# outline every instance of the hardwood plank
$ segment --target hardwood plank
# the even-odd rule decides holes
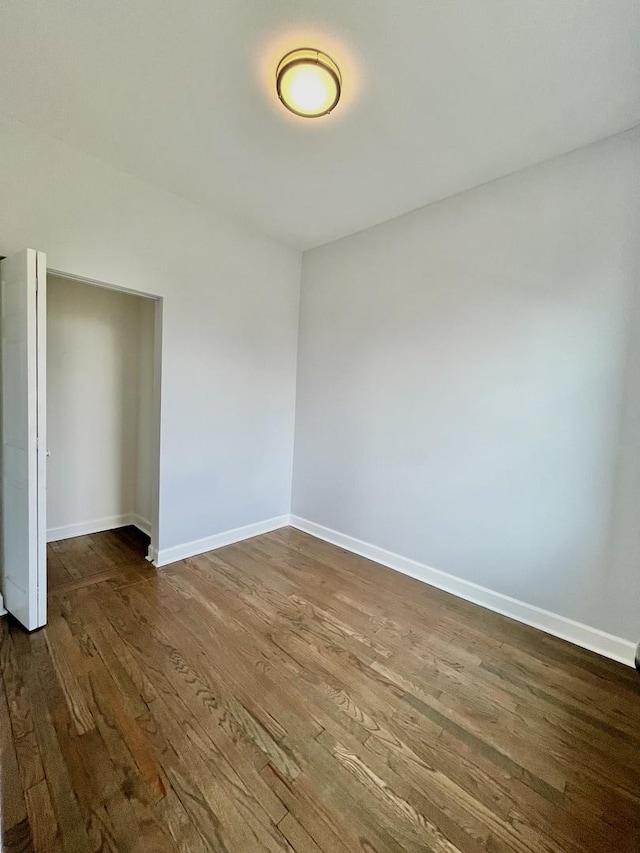
[[[140,785],[134,785],[137,779],[144,785],[145,799],[156,802],[164,797],[168,786],[165,775],[155,759],[151,750],[136,719],[128,715],[121,701],[115,684],[107,671],[101,668],[91,672],[88,678],[92,698],[91,705],[92,714],[102,739],[114,765],[120,769],[118,788],[125,787],[132,791],[134,786],[140,792]]]
[[[150,717],[153,729],[158,757],[183,805],[196,824],[205,841],[212,850],[243,850],[286,851],[288,846],[232,768],[221,755],[212,753],[199,739],[196,732],[177,725],[163,699],[159,698],[151,702]]]
[[[12,632],[8,630],[0,646],[0,668],[4,684],[15,749],[22,780],[22,785],[25,790],[44,779],[44,772],[32,720],[31,703],[25,683],[26,673],[25,666],[19,667],[16,657]]]
[[[91,548],[92,536],[85,535],[50,543],[50,548],[58,558],[66,571],[73,578],[78,579],[108,569],[110,564]]]
[[[10,715],[4,688],[0,693],[0,839],[0,849],[12,849],[10,844],[19,850],[19,844],[26,843],[30,835],[22,782],[13,735]],[[6,642],[8,620],[4,620],[0,625],[2,633],[2,643]]]
[[[71,591],[107,581],[112,581],[116,587],[138,582],[153,575],[155,570],[147,564],[140,564],[134,563],[102,570],[82,577],[74,578],[58,583],[50,589],[51,594],[55,596],[63,595]]]
[[[45,636],[51,661],[56,672],[57,679],[63,692],[69,713],[79,734],[89,733],[95,725],[87,705],[85,697],[79,683],[79,679],[87,670],[82,656],[73,640],[72,636],[63,620],[50,620]]]
[[[59,826],[53,808],[46,780],[42,780],[28,789],[25,794],[27,810],[32,836],[34,850],[40,853],[60,853],[62,846]]]
[[[320,798],[307,793],[304,786],[287,784],[269,764],[260,772],[263,778],[289,811],[323,851],[331,851],[331,853],[346,853],[358,849],[361,845],[349,847],[349,833],[345,833],[346,838],[341,837],[338,824],[327,811],[325,805]]]
[[[98,582],[106,577],[115,577],[127,567],[149,575],[153,570],[145,560],[149,539],[136,528],[131,526],[49,543],[47,550],[48,556],[48,583],[49,591],[54,593]]]
[[[287,840],[296,853],[323,853],[313,839],[291,814],[288,812],[277,825],[279,831]]]
[[[70,572],[66,569],[57,551],[53,546],[53,543],[49,543],[47,547],[47,582],[49,592],[63,584],[72,581],[73,577]]]
[[[65,853],[80,853],[94,849],[89,840],[84,820],[76,796],[88,783],[88,779],[74,771],[74,762],[69,760],[69,756],[63,753],[50,710],[50,705],[59,706],[60,700],[57,696],[58,687],[52,665],[48,654],[43,631],[25,638],[28,644],[28,652],[33,660],[33,667],[28,670],[27,683],[32,702],[33,721],[53,808],[59,825],[62,844]]]
[[[156,804],[156,810],[158,817],[168,829],[180,853],[207,853],[210,849],[196,827],[174,790],[170,788],[163,799]]]

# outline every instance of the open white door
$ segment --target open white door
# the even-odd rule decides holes
[[[44,254],[29,249],[0,262],[1,281],[2,381],[2,588],[5,607],[30,631],[46,624],[46,407],[46,258]]]

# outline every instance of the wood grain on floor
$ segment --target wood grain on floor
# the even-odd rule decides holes
[[[455,598],[289,528],[189,559],[157,572],[144,560],[145,540],[133,528],[53,543],[49,549],[50,602],[48,627],[29,636],[9,619],[0,620],[0,813],[3,851],[118,851],[257,853],[261,851],[396,853],[431,850],[435,853],[638,853],[640,849],[640,681],[631,670]]]

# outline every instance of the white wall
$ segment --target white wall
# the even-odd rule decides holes
[[[632,311],[640,258],[640,134],[635,131],[473,190],[304,255],[301,309],[293,506],[296,515],[510,596],[634,641],[640,634],[640,360],[640,319]]]
[[[241,526],[278,516],[290,510],[300,254],[159,190],[21,124],[2,117],[0,127],[0,254],[8,255],[30,246],[46,252],[49,268],[163,297],[160,507],[160,549],[164,549]]]
[[[151,511],[150,501],[153,458],[149,452],[152,415],[153,343],[153,300],[49,275],[48,280],[47,343],[47,439],[49,451],[47,485],[47,525],[50,539],[62,538],[78,529],[87,531],[107,528],[134,514],[149,525]]]

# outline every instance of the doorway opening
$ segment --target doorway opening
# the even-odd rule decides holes
[[[115,565],[124,571],[143,571],[157,557],[159,521],[160,397],[162,299],[58,272],[47,270],[47,372],[46,387],[47,429],[47,537],[48,589],[66,589],[100,576],[107,576]]]

